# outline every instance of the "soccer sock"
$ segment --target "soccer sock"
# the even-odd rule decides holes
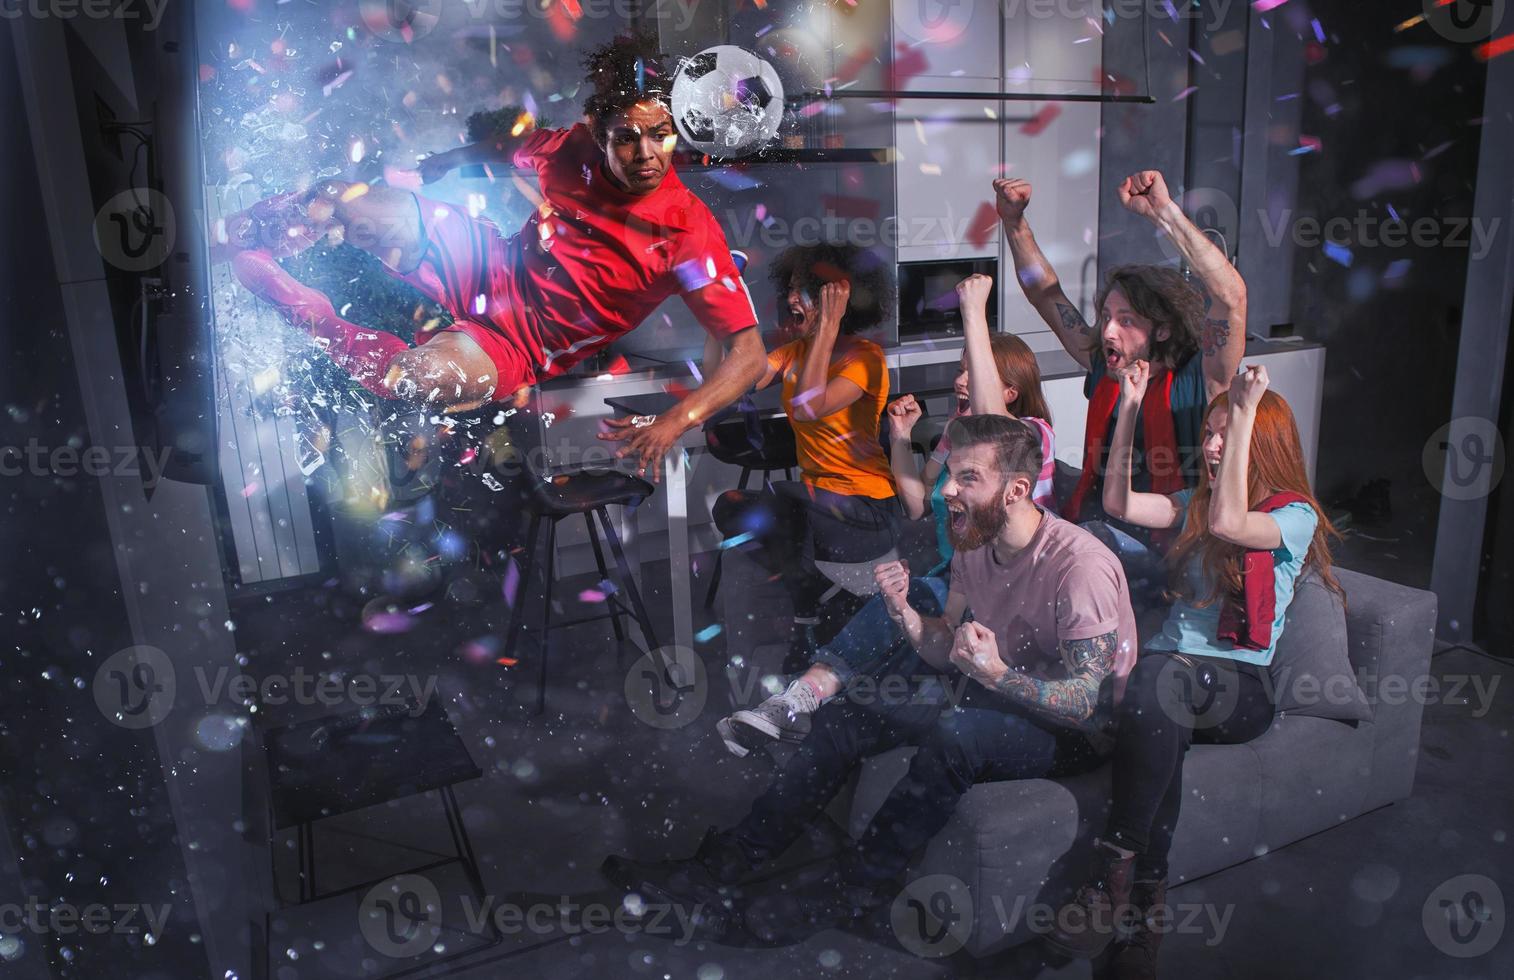
[[[367,390],[385,399],[395,397],[384,383],[390,362],[398,354],[409,349],[409,345],[392,334],[363,328],[340,317],[327,297],[315,289],[297,281],[265,252],[255,250],[238,253],[232,260],[232,268],[237,277],[251,292],[273,304],[290,323],[309,332],[330,359]]]

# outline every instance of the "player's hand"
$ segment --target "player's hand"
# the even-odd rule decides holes
[[[424,184],[431,184],[445,177],[454,167],[454,162],[449,150],[430,154],[418,161],[417,169]]]
[[[826,283],[821,287],[819,301],[819,315],[821,327],[834,330],[839,327],[846,310],[851,290],[851,283],[843,279]]]
[[[981,623],[970,621],[960,625],[955,634],[949,661],[965,675],[988,687],[992,687],[1009,668],[999,655],[995,634]]]
[[[1031,199],[1032,185],[1028,181],[1018,178],[1001,178],[992,181],[996,197],[995,204],[997,212],[1001,220],[1010,224],[1019,224]]]
[[[1132,212],[1154,221],[1160,218],[1172,202],[1166,183],[1161,173],[1155,170],[1148,170],[1135,173],[1125,179],[1118,188],[1118,194],[1122,205]]]
[[[907,598],[910,582],[909,567],[907,561],[901,559],[874,565],[874,575],[887,610],[891,618],[898,619],[908,606]]]
[[[1122,407],[1134,409],[1141,405],[1148,387],[1150,376],[1150,363],[1145,360],[1135,360],[1119,371],[1120,398]]]
[[[906,394],[889,403],[886,410],[892,439],[899,440],[908,440],[915,425],[923,416],[923,410],[912,394]]]
[[[1229,401],[1232,408],[1253,415],[1270,383],[1266,367],[1259,365],[1250,365],[1233,379],[1229,391]]]
[[[993,277],[983,274],[973,274],[958,283],[956,289],[959,299],[959,307],[964,314],[971,311],[986,315],[987,304],[993,285]]]
[[[650,472],[652,482],[659,484],[664,457],[676,446],[684,431],[677,423],[663,418],[641,426],[635,422],[638,417],[605,419],[603,423],[608,429],[598,434],[600,440],[621,442],[622,446],[615,452],[617,460],[631,455],[639,458],[636,474],[645,479]]]

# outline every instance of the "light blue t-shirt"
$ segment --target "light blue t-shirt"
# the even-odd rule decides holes
[[[1147,643],[1147,649],[1179,652],[1200,656],[1222,657],[1262,666],[1270,663],[1282,632],[1285,615],[1309,549],[1318,520],[1315,510],[1305,502],[1293,502],[1266,515],[1277,521],[1281,536],[1281,545],[1272,551],[1275,573],[1275,611],[1270,644],[1266,650],[1237,649],[1231,642],[1217,640],[1222,601],[1218,600],[1204,607],[1195,606],[1185,598],[1175,602],[1158,634]],[[1184,571],[1189,593],[1200,598],[1209,594],[1212,584],[1205,579],[1201,561],[1194,557]],[[1187,518],[1187,506],[1194,490],[1186,489],[1172,496],[1184,510],[1184,525]]]

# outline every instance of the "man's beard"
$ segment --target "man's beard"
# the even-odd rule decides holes
[[[948,540],[955,551],[971,551],[986,545],[1000,533],[1007,523],[1007,511],[998,499],[992,503],[981,507],[966,505],[965,525],[959,532],[949,521],[947,531]]]

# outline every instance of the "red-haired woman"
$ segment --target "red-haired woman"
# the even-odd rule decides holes
[[[1131,673],[1119,708],[1111,811],[1104,835],[1096,841],[1092,876],[1058,917],[1049,942],[1072,955],[1096,957],[1118,938],[1111,965],[1115,978],[1153,977],[1159,933],[1151,925],[1165,903],[1167,859],[1182,800],[1182,762],[1191,742],[1243,743],[1266,732],[1275,714],[1264,675],[1271,661],[1299,575],[1310,570],[1337,592],[1327,540],[1336,533],[1310,490],[1296,423],[1285,400],[1269,390],[1266,368],[1250,366],[1208,408],[1202,442],[1204,461],[1198,486],[1169,495],[1132,492],[1130,476],[1134,426],[1150,375],[1146,361],[1136,361],[1120,373],[1121,403],[1102,499],[1111,516],[1157,531],[1178,531],[1168,556],[1174,576],[1173,604],[1160,633],[1150,640]],[[1114,911],[1128,903],[1141,912],[1131,931],[1115,936]]]

